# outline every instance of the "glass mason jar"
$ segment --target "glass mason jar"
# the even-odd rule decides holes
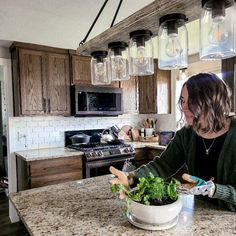
[[[130,33],[129,50],[129,74],[133,76],[141,76],[154,74],[154,65],[153,50],[152,37],[152,32],[148,30],[138,30]]]
[[[108,77],[111,78],[111,81],[119,81],[128,80],[129,78],[128,56],[127,47],[128,45],[124,42],[112,42],[108,44]]]
[[[236,28],[235,22],[236,8],[234,0],[202,0],[202,9],[200,19],[200,48],[199,53],[200,59],[205,60],[209,60],[224,59],[232,57],[236,55]]]
[[[176,14],[171,14],[161,17],[159,23],[160,25],[158,33],[158,65],[159,69],[166,70],[170,70],[177,69],[186,68],[188,64],[188,35],[185,23],[187,20],[186,16],[183,14],[174,13]]]
[[[107,51],[95,51],[91,53],[92,58],[91,59],[91,76],[92,84],[95,85],[106,85],[111,83],[111,79],[108,76],[108,66]]]

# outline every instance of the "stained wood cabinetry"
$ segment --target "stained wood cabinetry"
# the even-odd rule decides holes
[[[157,60],[155,60],[154,63],[154,75],[146,76],[139,76],[138,79],[139,101],[139,113],[142,114],[153,113],[162,114],[166,114],[170,113],[171,107],[171,71],[159,70]]]
[[[79,56],[77,55],[75,50],[69,50],[70,57],[71,63],[71,70],[72,84],[81,85],[92,85],[91,78],[91,70],[90,63],[91,57],[85,56]],[[117,82],[112,82],[111,84],[107,85],[103,85],[100,87],[108,87],[106,86],[113,87],[119,87],[119,83]]]
[[[14,112],[15,116],[34,115],[70,115],[70,82],[69,59],[68,50],[54,48],[15,42],[11,47],[13,79]]]
[[[123,91],[123,105],[124,113],[138,113],[137,95],[137,84],[138,78],[133,76],[131,76],[129,80],[121,82],[120,85]]]
[[[17,156],[17,161],[18,191],[26,189],[40,187],[55,184],[67,182],[75,180],[82,179],[82,156],[64,157],[52,159],[26,162],[19,156]]]

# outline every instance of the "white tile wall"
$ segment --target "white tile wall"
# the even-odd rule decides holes
[[[166,117],[171,115],[166,115],[162,118],[152,114],[148,115],[130,114],[126,114],[121,116],[115,117],[95,117],[87,118],[52,116],[42,117],[44,116],[32,117],[10,117],[9,121],[10,135],[14,141],[12,144],[12,151],[17,151],[21,150],[42,148],[55,147],[60,147],[64,146],[64,132],[70,130],[97,129],[102,129],[110,127],[116,124],[120,128],[124,125],[132,125],[130,126],[141,128],[143,120],[149,117],[154,117],[159,119],[163,119],[166,124],[166,128],[170,129],[170,125]],[[160,127],[159,123],[158,130]]]

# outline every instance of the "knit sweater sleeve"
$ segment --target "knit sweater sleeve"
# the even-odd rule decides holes
[[[155,176],[159,176],[165,178],[167,178],[174,174],[184,163],[184,158],[183,137],[182,130],[181,130],[176,133],[174,137],[169,144],[166,149],[161,155],[160,157],[155,157],[154,160],[145,165],[143,165],[134,172],[135,174],[134,181],[135,185],[137,184],[138,180],[138,178],[145,176],[150,172],[154,174]]]
[[[235,211],[236,213],[236,186],[228,185],[216,184],[216,188],[215,193],[214,192],[213,198],[215,198],[222,201],[219,202],[221,203],[219,204],[227,208],[232,211]]]

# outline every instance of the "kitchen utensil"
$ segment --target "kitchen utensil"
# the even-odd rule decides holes
[[[152,137],[153,135],[153,133],[154,129],[152,128],[145,128],[145,131],[146,137]]]
[[[90,138],[92,137],[83,133],[78,133],[74,135],[70,137],[70,138],[72,142],[72,144],[80,144],[78,143],[82,144],[86,144],[90,142]]]
[[[115,145],[124,144],[124,140],[120,139],[114,139],[110,141],[105,141],[110,145]]]
[[[101,135],[101,142],[105,142],[113,140],[114,138],[111,133],[111,130],[109,129],[104,129]]]

